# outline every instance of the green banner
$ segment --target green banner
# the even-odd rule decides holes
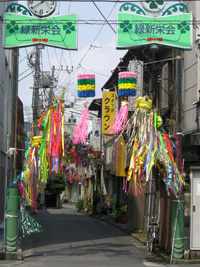
[[[186,49],[192,49],[192,25],[190,25],[192,21],[191,14],[180,14],[168,16],[158,17],[151,17],[133,14],[122,12],[118,13],[118,31],[117,49],[125,49],[137,46],[145,45],[150,44],[157,44]]]
[[[28,17],[30,16],[19,15],[11,13],[6,13],[5,16],[4,46],[4,48],[23,47],[30,46],[38,44],[42,44],[55,47],[58,47],[66,49],[77,50],[77,15],[67,15],[51,17],[42,19],[38,18]]]

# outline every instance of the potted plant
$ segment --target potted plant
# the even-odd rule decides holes
[[[116,218],[116,222],[119,223],[126,224],[127,222],[127,214],[128,206],[126,205],[120,205],[116,210],[116,216],[117,214]]]
[[[104,203],[107,214],[108,215],[110,215],[112,211],[113,198],[111,196],[107,195],[105,196],[104,197]]]

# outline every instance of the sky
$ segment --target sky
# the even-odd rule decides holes
[[[95,73],[96,89],[96,98],[102,98],[102,93],[101,89],[111,75],[111,71],[116,67],[120,60],[120,58],[124,56],[127,50],[116,50],[116,43],[117,38],[116,33],[116,25],[112,25],[114,32],[108,24],[107,24],[102,27],[102,25],[94,25],[79,24],[77,37],[78,41],[78,50],[72,51],[57,48],[45,47],[45,49],[41,50],[41,71],[50,71],[53,65],[56,68],[55,74],[58,78],[58,84],[55,92],[59,97],[64,86],[65,88],[66,86],[65,97],[66,104],[69,104],[72,95],[77,96],[77,74],[82,73]],[[77,14],[79,20],[104,20],[102,14],[107,18],[117,20],[117,14],[122,3],[103,3],[96,2],[95,5],[93,3],[67,2],[58,2],[55,12],[50,16],[68,14]],[[19,55],[19,96],[23,103],[25,112],[25,119],[31,120],[32,116],[32,112],[31,108],[32,102],[32,89],[29,88],[33,86],[33,72],[30,76],[31,70],[28,65],[27,55],[35,48],[32,46],[25,48],[20,48]],[[66,69],[66,65],[70,71],[73,65],[73,70],[70,74],[65,71],[61,71],[61,68]],[[26,1],[21,1],[20,4],[26,6]],[[100,15],[99,9],[102,13]]]
[[[87,24],[92,20],[104,20],[104,17],[110,20],[117,20],[117,14],[120,8],[123,3],[105,2],[78,2],[58,1],[55,12],[50,16],[70,14],[77,14],[79,20],[86,22],[82,24],[78,24],[78,34],[77,32],[78,48],[76,51],[72,51],[45,46],[45,49],[41,50],[41,71],[51,71],[53,65],[55,68],[55,75],[58,79],[58,83],[55,92],[56,96],[60,98],[63,88],[65,88],[65,103],[69,104],[72,96],[77,96],[77,74],[84,73],[95,73],[96,89],[96,94],[95,98],[102,98],[102,93],[101,89],[111,75],[111,71],[115,69],[122,57],[126,54],[127,50],[117,50],[117,37],[116,33],[117,29],[117,24],[112,24],[111,26],[107,23],[103,25],[97,25],[95,21],[91,24]],[[29,68],[28,63],[27,56],[35,48],[33,46],[25,48],[19,48],[19,89],[18,94],[24,105],[25,120],[32,120],[32,89],[30,89],[34,84],[33,75],[35,73],[30,74],[32,70]],[[165,9],[175,3],[171,1],[166,4]],[[19,1],[19,3],[27,7],[27,1]],[[71,71],[73,66],[73,72],[62,71],[67,68]],[[136,0],[134,4],[141,6],[140,2]]]

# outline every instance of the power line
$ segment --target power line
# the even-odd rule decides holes
[[[127,0],[94,0],[94,2],[103,3],[127,3]],[[91,4],[91,0],[73,0],[73,3],[77,2],[80,3],[85,3],[90,2]],[[137,0],[133,1],[129,1],[129,3],[135,3],[146,2],[146,0]],[[58,0],[60,1],[56,1],[59,2],[71,2],[71,0]],[[199,2],[200,0],[190,0],[190,2]],[[174,0],[168,0],[165,2],[174,2]],[[13,2],[13,0],[7,0],[6,2]],[[22,2],[27,2],[27,0],[19,0]],[[0,0],[0,2],[4,2],[6,1],[4,0]],[[49,0],[45,0],[43,1],[47,1]]]
[[[19,82],[31,75],[34,71],[33,71],[27,75],[19,80],[17,81]]]
[[[85,54],[84,54],[77,67],[76,66],[76,71],[78,71],[78,70],[80,67],[82,62],[85,58],[89,52],[92,46],[101,32],[105,24],[105,22],[101,27],[94,39],[92,43],[89,47]],[[71,78],[71,80],[70,78],[66,86],[70,85],[69,84],[72,80],[76,74],[78,72],[75,72],[75,70]],[[116,2],[115,4],[112,8],[106,19],[108,20],[108,19],[113,11],[116,5]]]
[[[115,34],[116,34],[116,32],[113,28],[109,22],[105,17],[94,1],[95,0],[92,0],[93,3],[99,12],[103,17],[110,27]]]

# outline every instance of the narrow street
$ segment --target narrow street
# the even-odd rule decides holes
[[[63,205],[63,209],[53,209],[39,210],[38,214],[34,216],[37,221],[43,225],[45,229],[43,233],[39,234],[34,234],[23,239],[23,243],[24,261],[6,262],[0,263],[0,266],[21,266],[25,267],[32,266],[44,266],[53,267],[66,266],[71,267],[94,266],[98,267],[103,266],[107,267],[130,266],[142,267],[143,266],[169,266],[160,259],[147,252],[146,248],[138,241],[137,241],[122,230],[114,226],[99,219],[83,215],[76,213],[75,207],[70,205]]]

